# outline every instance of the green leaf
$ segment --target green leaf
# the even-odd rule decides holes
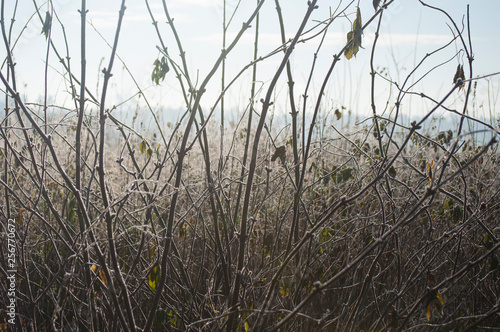
[[[158,159],[159,157],[160,159],[160,147],[161,147],[159,143],[155,151],[155,153]]]
[[[444,206],[446,210],[450,210],[451,207],[453,207],[454,201],[454,200],[450,198],[451,199],[446,200],[444,204]]]
[[[148,275],[148,281],[150,288],[154,291],[159,281],[160,272],[158,268],[159,268],[158,263],[156,263],[151,269]]]
[[[352,176],[353,169],[351,168],[347,168],[342,171],[342,181],[346,181],[350,179],[353,175]]]
[[[162,328],[164,321],[165,323],[166,316],[167,314],[165,309],[161,308],[159,308],[156,313],[155,320],[155,324],[156,330],[160,330]]]
[[[166,59],[164,55],[160,60],[156,59],[153,64],[154,68],[152,73],[151,76],[152,81],[157,85],[159,85],[160,80],[162,81],[164,80],[166,75],[170,69],[168,65],[167,59]]]
[[[324,243],[325,242],[330,238],[328,229],[326,227],[321,233],[321,243]]]

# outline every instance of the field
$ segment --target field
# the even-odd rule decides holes
[[[197,78],[186,63],[180,38],[166,3],[160,14],[172,33],[168,42],[158,28],[159,53],[151,68],[151,85],[159,89],[173,83],[185,104],[174,120],[163,118],[162,109],[153,107],[139,84],[130,99],[141,100],[141,107],[115,105],[106,100],[114,78],[122,19],[127,17],[123,2],[118,15],[114,41],[96,93],[86,84],[85,61],[70,61],[63,44],[51,43],[51,32],[63,26],[52,11],[38,12],[46,45],[68,87],[69,104],[51,104],[48,90],[41,102],[26,99],[16,75],[14,39],[2,11],[1,27],[6,54],[1,73],[5,110],[0,127],[0,219],[0,269],[1,275],[0,330],[23,331],[495,331],[500,324],[499,238],[500,234],[500,156],[497,143],[498,121],[494,103],[485,115],[477,82],[490,82],[493,76],[472,77],[472,48],[467,24],[463,30],[442,10],[434,8],[450,26],[450,41],[425,54],[400,81],[376,66],[377,40],[383,13],[391,8],[393,1],[373,1],[363,19],[356,3],[344,4],[335,11],[315,7],[320,1],[304,2],[302,23],[287,41],[279,2],[274,9],[284,38],[268,56],[258,54],[259,20],[263,1],[258,1],[237,34],[226,44],[206,77]],[[361,52],[370,55],[367,69],[370,116],[359,116],[352,105],[330,102],[329,81],[341,62],[356,61]],[[310,40],[319,41],[315,54],[325,51],[320,40],[334,23],[348,18],[350,28],[344,45],[331,56],[326,71],[317,70],[312,57],[308,79],[294,87],[293,49]],[[243,70],[252,76],[247,104],[224,105],[224,99],[238,93],[240,75],[225,77],[224,65],[245,31],[255,37],[253,59]],[[453,71],[444,79],[447,89],[428,96],[415,82],[427,82],[449,62],[439,62],[439,51],[451,55]],[[278,65],[262,86],[258,85],[258,66],[278,57]],[[406,117],[410,98],[424,99],[419,113]],[[81,31],[86,30],[86,0],[81,1]],[[372,44],[362,44],[369,27],[377,29]],[[318,23],[310,18],[318,10],[324,19]],[[154,29],[159,26],[146,0]],[[286,92],[275,93],[281,79]],[[384,100],[375,89],[385,89]]]

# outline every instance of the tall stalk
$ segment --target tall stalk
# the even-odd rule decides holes
[[[311,14],[316,7],[317,0],[308,2],[308,8],[300,26],[297,31],[284,56],[280,65],[276,71],[267,91],[266,95],[262,103],[262,109],[256,130],[253,144],[245,190],[239,236],[239,246],[237,267],[234,287],[230,307],[232,311],[228,320],[227,330],[230,331],[234,328],[235,320],[238,311],[236,307],[240,296],[239,293],[242,277],[244,272],[245,250],[247,243],[247,229],[248,215],[250,200],[256,168],[258,151],[260,138],[266,120],[266,116],[269,108],[272,104],[271,99],[273,95],[276,84],[305,27]]]
[[[295,102],[294,91],[294,82],[292,74],[290,61],[288,60],[286,64],[286,69],[288,81],[288,92],[291,112],[290,112],[292,120],[292,138],[291,142],[293,154],[293,163],[295,187],[296,189],[294,194],[293,207],[293,215],[289,238],[287,246],[287,251],[289,251],[293,242],[297,242],[299,238],[299,214],[300,188],[296,186],[300,180],[300,168],[298,150],[298,146],[299,142],[298,137],[298,126],[297,122],[298,112]],[[286,44],[286,39],[285,30],[281,8],[279,0],[275,0],[276,7],[280,28],[282,45]]]
[[[227,0],[223,0],[223,10],[222,33],[222,49],[225,50],[226,46],[226,39],[227,29],[228,27],[226,21],[226,6]],[[225,104],[225,100],[224,96],[223,96],[220,101],[221,119],[221,125],[220,123],[222,138],[221,136],[221,140],[223,139],[224,125],[224,120],[225,110],[224,106]],[[224,58],[222,62],[221,69],[221,91],[225,91],[225,80],[226,58]]]
[[[245,176],[249,150],[251,135],[250,135],[252,128],[253,115],[255,111],[255,96],[256,90],[257,68],[258,47],[259,39],[259,14],[258,14],[255,21],[255,31],[253,53],[252,76],[251,88],[249,101],[250,103],[248,115],[246,131],[245,142],[243,150],[243,155],[241,168],[237,192],[235,201],[234,210],[233,220],[235,221],[238,219],[239,209],[241,202],[241,197],[243,189],[243,185]],[[257,0],[257,5],[259,4],[261,0]]]
[[[81,161],[82,147],[81,140],[81,136],[83,124],[83,118],[85,106],[86,68],[86,14],[87,16],[86,0],[81,0],[80,17],[80,48],[81,46],[80,59],[81,65],[79,106],[78,111],[78,119],[76,128],[75,139],[75,188],[80,191],[82,190],[81,179],[82,174]],[[95,298],[91,292],[87,292],[88,300],[90,304],[90,309],[94,329],[101,329],[96,315]],[[86,227],[83,215],[81,209],[77,207],[77,216],[79,223],[81,234],[86,234]],[[84,268],[84,276],[86,285],[90,288],[92,287],[92,280],[91,273],[89,268]],[[84,250],[83,254],[85,262],[90,262],[88,250]],[[87,238],[85,235],[82,239],[84,247],[87,248]]]
[[[3,178],[4,183],[8,184],[8,172],[9,168],[8,159],[9,154],[8,151],[8,134],[7,129],[9,125],[9,101],[10,99],[8,94],[5,94],[5,118],[3,122],[6,129],[0,128],[4,137],[4,146],[3,155],[4,161],[3,165],[4,171],[2,178]],[[4,190],[5,202],[5,212],[7,220],[11,219],[11,211],[9,193],[8,186],[5,186]],[[5,21],[4,12],[5,0],[2,0],[1,7],[1,13],[0,22],[3,35],[4,34],[5,28]],[[12,26],[14,22],[12,18],[10,32],[8,38],[4,39],[4,42],[7,42],[6,47],[8,44],[8,52],[10,53],[11,38]],[[10,76],[11,72],[10,63],[8,63],[7,69],[7,80],[10,80]],[[16,0],[14,13],[17,11],[18,1]],[[16,16],[13,14],[13,18]]]
[[[109,251],[113,268],[115,272],[115,276],[122,289],[122,295],[124,299],[125,309],[130,330],[134,331],[136,325],[132,307],[130,302],[129,293],[120,268],[117,257],[114,233],[113,222],[115,216],[112,212],[106,187],[105,166],[105,153],[106,123],[107,114],[105,109],[108,86],[116,54],[123,19],[125,11],[125,0],[122,0],[120,8],[113,46],[109,60],[108,67],[103,69],[104,77],[99,112],[100,137],[99,141],[98,158],[98,173],[101,195],[103,206],[108,237]],[[108,278],[110,287],[113,291],[114,286],[111,278]],[[115,304],[117,311],[121,306],[117,301]]]
[[[191,129],[195,119],[197,110],[200,105],[201,98],[206,90],[206,87],[226,56],[236,45],[241,38],[244,32],[249,28],[251,23],[261,8],[264,1],[262,1],[256,8],[247,21],[243,25],[239,32],[230,45],[222,53],[216,61],[210,71],[202,82],[197,91],[192,90],[195,99],[190,109],[190,114],[178,152],[178,156],[174,187],[174,191],[170,205],[168,215],[167,227],[165,236],[164,247],[160,265],[160,277],[147,319],[144,331],[147,332],[151,329],[156,313],[161,295],[166,282],[167,263],[169,259],[170,250],[172,239],[172,234],[176,209],[182,177],[184,160],[187,152],[186,147],[187,147]],[[178,45],[180,47],[180,40],[172,20],[168,15],[169,23]],[[183,66],[187,68],[186,62],[184,56],[182,56]],[[164,11],[168,13],[165,0],[163,1]]]

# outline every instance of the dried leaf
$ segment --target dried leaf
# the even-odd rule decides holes
[[[380,0],[373,0],[373,6],[376,11],[379,5],[380,1]]]
[[[430,320],[433,309],[438,312],[441,317],[443,314],[443,307],[445,303],[439,291],[435,289],[430,289],[436,285],[434,276],[432,274],[428,273],[427,279],[427,283],[428,289],[425,301],[426,311],[426,316],[427,320]]]
[[[312,162],[310,167],[308,171],[310,172],[314,171],[312,170],[317,168],[315,167],[317,167],[315,162]]]
[[[106,276],[106,275],[103,269],[100,269],[99,271],[99,275],[102,281],[102,282],[106,287],[108,283]]]
[[[47,39],[51,28],[51,24],[52,18],[49,12],[47,10],[41,33],[43,33]]]
[[[281,146],[277,148],[276,149],[274,153],[271,158],[271,161],[274,161],[279,157],[282,162],[284,162],[286,155],[286,148],[285,146]]]
[[[20,208],[18,212],[18,214],[16,218],[16,223],[21,226],[23,225],[23,216],[26,211],[24,208]]]
[[[426,316],[426,318],[429,322],[431,315],[431,310],[432,312],[431,305],[432,304],[428,304],[427,307]]]
[[[347,37],[347,46],[344,52],[346,59],[350,60],[354,54],[355,57],[358,51],[361,46],[362,48],[362,34],[363,32],[362,27],[362,23],[360,11],[358,7],[357,11],[356,18],[353,23],[352,27],[352,31],[348,32]]]
[[[432,181],[433,176],[432,171],[432,169],[434,165],[434,161],[432,159],[431,163],[428,163],[427,168],[427,170],[429,181]]]
[[[435,284],[435,280],[434,276],[430,273],[428,273],[427,278],[427,284],[429,287],[433,287]]]
[[[398,320],[398,313],[394,306],[395,305],[391,306],[390,322],[389,325],[389,331],[396,331],[398,326],[397,322]]]
[[[338,121],[339,120],[340,120],[342,116],[342,112],[338,109],[336,109],[334,113]]]
[[[147,151],[146,150],[148,146],[147,147],[147,142],[143,140],[140,144],[139,146],[141,154],[145,154],[143,153]]]
[[[397,173],[397,172],[394,166],[391,166],[389,170],[388,171],[389,175],[392,177],[396,177]]]
[[[453,79],[453,83],[459,87],[459,89],[462,89],[464,87],[465,83],[465,77],[463,67],[464,66],[459,64],[457,67],[457,69]]]

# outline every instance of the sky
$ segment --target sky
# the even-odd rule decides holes
[[[131,98],[137,92],[136,83],[144,92],[144,96],[155,110],[185,109],[181,91],[172,70],[168,74],[158,87],[151,82],[152,63],[161,56],[157,49],[159,42],[144,1],[128,0],[117,51],[119,58],[115,61],[107,108],[116,106],[125,111],[144,106],[144,99]],[[424,7],[418,0],[395,0],[384,13],[374,62],[378,69],[392,79],[401,82],[426,55],[451,40],[453,28],[449,19],[443,13]],[[165,0],[183,45],[191,78],[198,86],[210,70],[222,49],[223,0]],[[467,4],[470,3],[470,20],[474,59],[474,76],[500,72],[499,50],[500,46],[499,22],[500,0],[426,0],[428,4],[438,6],[446,11],[460,28],[466,23]],[[26,100],[41,102],[44,91],[44,75],[47,51],[47,43],[33,1],[20,0],[15,17],[13,36],[19,37],[14,49],[19,91]],[[357,114],[370,115],[370,86],[369,61],[376,25],[375,20],[363,33],[363,47],[353,59],[340,61],[328,85],[324,100],[324,109],[334,109],[343,106]],[[87,77],[89,90],[99,97],[103,79],[101,70],[108,65],[121,0],[88,0],[87,51]],[[316,94],[335,53],[339,52],[346,43],[346,36],[358,5],[364,24],[373,14],[372,1],[319,1],[307,29],[328,18],[329,14],[352,3],[346,11],[347,17],[338,18],[329,29],[319,53],[310,93]],[[63,36],[65,31],[73,72],[78,78],[80,74],[80,0],[54,0],[47,2],[35,0],[42,16],[53,8],[59,21],[52,24],[51,38],[61,54],[66,54],[66,45]],[[427,60],[410,81],[415,82],[432,68],[438,66],[432,73],[424,77],[417,89],[438,99],[450,90],[457,63],[466,64],[467,60],[463,52],[457,57],[453,57],[461,48],[460,43],[455,43]],[[259,55],[264,56],[281,46],[281,42],[274,1],[267,0],[261,9]],[[320,38],[298,44],[291,58],[297,98],[302,94]],[[72,107],[67,81],[54,53],[49,51],[48,89],[51,103]],[[226,82],[230,81],[253,57],[254,24],[226,59]],[[255,8],[256,1],[244,0],[226,0],[227,20],[235,12],[227,31],[228,45]],[[225,95],[225,106],[241,113],[248,103],[252,71],[247,70]],[[495,105],[495,97],[500,87],[498,75],[478,82],[477,99],[477,110],[489,114],[499,115]],[[287,38],[292,38],[307,8],[305,0],[281,0]],[[170,54],[177,63],[181,64],[176,42],[167,24],[161,0],[148,0]],[[281,52],[259,64],[257,100],[264,96],[273,75],[282,58]],[[202,100],[202,106],[207,113],[221,92],[221,73],[219,69]],[[376,101],[380,110],[396,92],[393,87],[381,78],[377,78]],[[288,113],[286,77],[284,73],[275,90],[276,109],[284,114]],[[429,109],[430,104],[413,97],[407,99],[406,108],[417,115]],[[10,0],[6,2],[5,16],[11,19],[14,1]],[[5,48],[1,47],[0,58],[5,59]],[[457,94],[453,99],[459,101],[464,95]],[[1,69],[5,76],[6,68],[4,64]]]

